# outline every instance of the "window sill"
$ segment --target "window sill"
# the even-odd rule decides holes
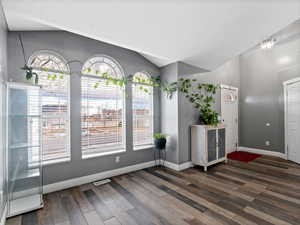
[[[68,162],[72,161],[71,160],[70,158],[64,158],[62,159],[58,159],[50,160],[42,162],[42,165],[45,166],[56,164]]]
[[[109,151],[111,152],[97,153],[85,155],[82,155],[82,159],[87,159],[106,156],[117,154],[126,152],[126,149],[118,149],[120,150]]]
[[[154,145],[153,144],[149,144],[149,145],[140,146],[136,147],[133,148],[134,151],[144,150],[154,148]]]
[[[40,166],[40,165],[45,166],[56,164],[68,162],[72,161],[71,160],[70,158],[64,158],[62,159],[56,159],[40,162],[33,162],[28,164],[29,168],[36,168]]]

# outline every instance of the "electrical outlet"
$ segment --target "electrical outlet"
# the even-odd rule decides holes
[[[117,163],[121,162],[120,161],[120,156],[116,156],[115,161]]]
[[[267,146],[269,146],[270,145],[270,141],[266,141],[265,144]]]

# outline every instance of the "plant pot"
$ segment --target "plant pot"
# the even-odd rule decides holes
[[[165,149],[166,145],[166,138],[161,138],[159,139],[155,139],[155,146],[156,148],[162,150],[160,149]]]

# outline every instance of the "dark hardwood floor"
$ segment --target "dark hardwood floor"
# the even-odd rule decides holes
[[[274,224],[279,225],[300,224],[300,165],[279,158],[264,156],[249,163],[230,161],[226,164],[220,164],[209,169],[207,173],[202,172],[200,167],[191,168],[184,171],[178,172],[169,169],[153,168],[143,170],[113,178],[111,183],[96,187],[90,184],[58,192],[45,195],[45,205],[43,209],[12,218],[7,221],[7,225],[131,225],[150,225],[155,224],[168,225],[172,224],[181,225],[255,225],[269,225]]]

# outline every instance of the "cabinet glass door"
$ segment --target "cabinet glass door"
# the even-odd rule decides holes
[[[4,211],[7,203],[7,182],[6,165],[7,167],[6,160],[6,156],[5,135],[5,100],[4,102],[5,97],[4,92],[5,94],[5,86],[0,80],[0,221],[6,216]]]
[[[217,150],[216,152],[217,147],[216,140],[217,130],[213,129],[214,130],[208,130],[207,133],[207,144],[208,158],[208,162],[209,162],[213,161],[217,159]]]
[[[226,138],[225,133],[225,128],[221,128],[223,129],[219,129],[218,132],[218,157],[219,159],[225,157],[225,154],[226,150],[225,152],[226,145],[225,140],[226,140],[225,136]]]
[[[8,178],[9,200],[9,216],[11,216],[26,212],[38,208],[42,206],[42,179],[41,156],[41,130],[40,87],[13,83],[8,83],[8,110],[8,129],[7,141],[8,151]]]

